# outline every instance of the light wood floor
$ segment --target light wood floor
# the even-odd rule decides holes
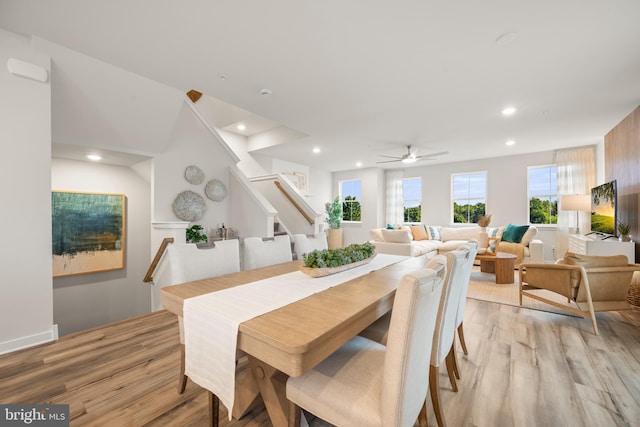
[[[640,310],[597,314],[601,336],[593,335],[588,320],[469,299],[464,323],[469,354],[466,358],[458,348],[458,358],[462,375],[458,394],[450,390],[444,369],[441,373],[442,394],[448,426],[640,426]],[[184,395],[177,394],[177,377],[179,362],[179,341],[176,317],[164,311],[63,337],[58,342],[0,356],[0,403],[70,403],[71,426],[205,426],[208,414],[206,394],[196,385],[190,382]],[[221,405],[221,426],[270,426],[265,410],[256,410],[239,421],[227,422],[227,414]],[[436,425],[432,410],[429,405],[429,425]],[[318,419],[311,421],[312,426],[326,426]]]

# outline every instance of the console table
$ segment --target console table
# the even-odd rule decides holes
[[[569,243],[568,247],[569,251],[578,254],[604,256],[617,255],[621,254],[626,255],[630,264],[635,263],[635,242],[623,242],[613,238],[601,240],[596,237],[574,234],[569,236]]]

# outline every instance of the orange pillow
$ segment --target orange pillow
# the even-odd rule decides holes
[[[416,226],[411,226],[411,231],[414,240],[428,240],[428,235],[427,235],[425,227],[422,225],[418,225]]]

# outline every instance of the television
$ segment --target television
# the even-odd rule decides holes
[[[611,181],[597,186],[591,189],[591,232],[594,233],[617,236],[617,189],[616,180]]]

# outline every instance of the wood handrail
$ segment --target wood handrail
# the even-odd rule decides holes
[[[310,217],[304,211],[297,202],[293,199],[289,193],[282,185],[279,181],[275,180],[274,183],[284,195],[290,202],[299,212],[307,221],[310,225],[314,225],[314,220]]]
[[[151,263],[143,280],[144,283],[148,283],[153,281],[153,274],[158,265],[163,254],[169,244],[174,242],[174,238],[170,237],[168,238],[164,238],[154,258]]]

